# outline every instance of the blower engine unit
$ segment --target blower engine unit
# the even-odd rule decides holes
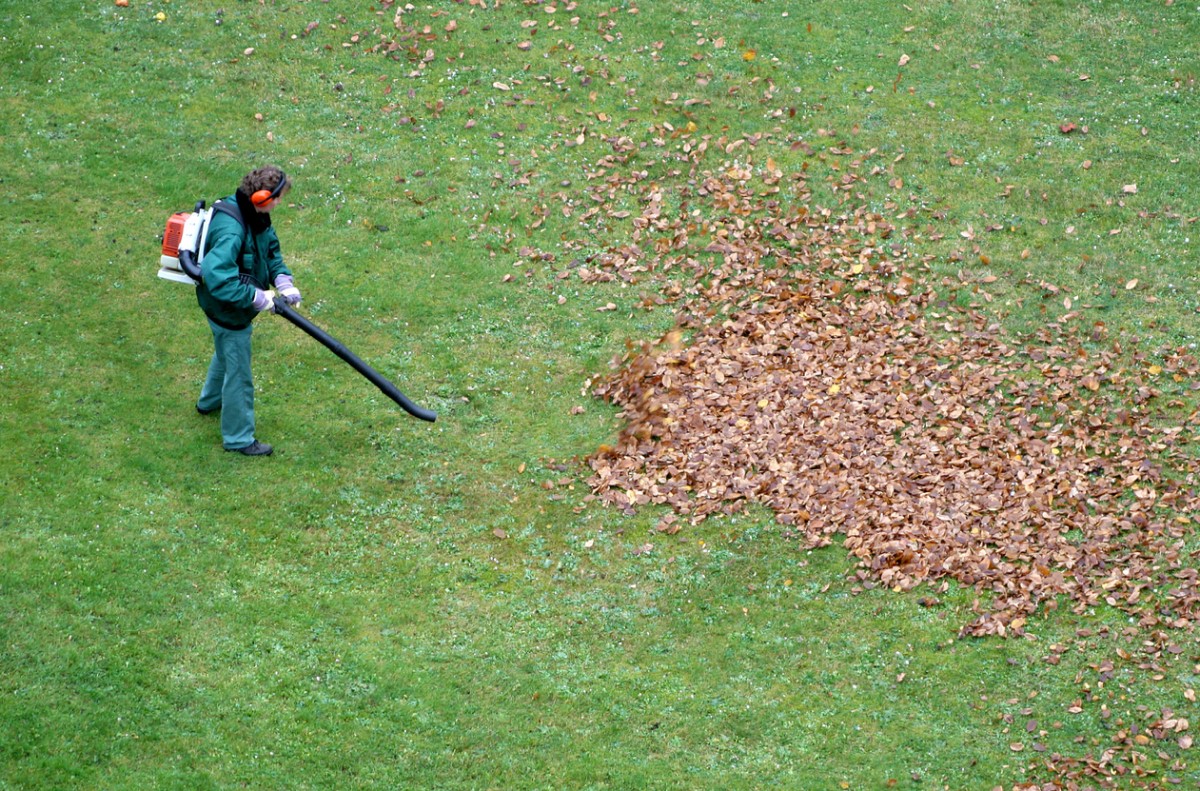
[[[191,254],[192,259],[198,264],[203,257],[202,253],[212,209],[204,209],[201,201],[194,212],[179,212],[172,214],[168,220],[164,234],[158,276],[163,279],[195,286],[197,281],[188,275],[180,261],[180,251]]]

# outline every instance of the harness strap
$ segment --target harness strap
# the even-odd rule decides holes
[[[244,230],[242,248],[238,257],[239,279],[248,284],[260,289],[266,288],[243,266],[243,257],[250,231],[241,213],[239,206],[234,202],[227,202],[223,200],[218,200],[213,205],[213,209],[234,218]],[[251,254],[257,258],[257,248],[251,244]]]
[[[237,220],[237,221],[244,229],[246,224],[242,217],[240,210],[236,203],[230,203],[223,200],[218,200],[213,204],[213,209],[221,212]]]

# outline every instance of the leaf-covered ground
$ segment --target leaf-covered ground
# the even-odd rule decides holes
[[[872,578],[898,590],[947,576],[994,593],[995,607],[964,628],[971,635],[1018,633],[1039,604],[1065,594],[1081,609],[1105,601],[1137,615],[1143,626],[1189,629],[1198,607],[1195,573],[1182,567],[1180,554],[1194,508],[1196,460],[1180,447],[1189,438],[1185,426],[1161,422],[1151,370],[1128,370],[1119,349],[1107,348],[1102,327],[1083,337],[1069,321],[1052,324],[1036,337],[1011,343],[983,315],[940,298],[937,286],[921,282],[921,262],[910,260],[889,219],[861,209],[831,211],[758,198],[779,176],[732,168],[705,176],[694,197],[729,209],[709,227],[696,228],[683,218],[664,216],[661,195],[650,194],[638,224],[638,248],[670,250],[639,261],[653,271],[673,264],[691,274],[682,330],[634,354],[598,392],[623,406],[629,424],[617,444],[592,458],[594,488],[607,500],[627,508],[652,501],[695,519],[758,501],[814,546],[841,536]],[[1154,375],[1194,376],[1199,366],[1192,355],[1170,352],[1168,370],[1154,369]],[[716,253],[720,260],[704,266],[695,253]]]
[[[1195,429],[1156,388],[1156,380],[1193,381],[1200,366],[1185,350],[1157,350],[1163,366],[1109,338],[1103,323],[1085,326],[1070,311],[1029,338],[1010,339],[981,312],[958,301],[958,291],[978,293],[987,282],[931,282],[927,260],[912,257],[908,227],[845,200],[831,210],[814,204],[804,175],[729,163],[701,172],[675,196],[651,184],[642,189],[632,239],[583,270],[583,278],[655,279],[679,312],[677,329],[626,354],[595,392],[621,406],[626,424],[617,441],[589,458],[596,496],[629,512],[650,502],[672,507],[658,529],[671,534],[714,513],[733,513],[754,502],[772,509],[781,527],[814,546],[839,541],[859,559],[861,583],[902,590],[950,579],[989,595],[961,636],[1022,635],[1032,613],[1067,603],[1080,613],[1105,605],[1127,612],[1139,655],[1118,648],[1118,658],[1153,676],[1193,644],[1200,592],[1187,540],[1193,528],[1198,464],[1186,445]],[[1166,709],[1117,734],[1116,746],[1084,760],[1050,756],[1046,770],[1073,788],[1082,780],[1136,776],[1136,750],[1163,738],[1191,747],[1188,718]],[[870,157],[834,149],[850,184],[887,169]],[[1122,748],[1132,755],[1133,772],[1115,758]],[[1054,646],[1046,659],[1053,664],[1067,647]],[[1101,690],[1114,667],[1098,668]]]

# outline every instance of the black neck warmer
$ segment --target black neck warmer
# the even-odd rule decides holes
[[[272,225],[270,214],[258,211],[248,197],[240,188],[235,192],[237,204],[242,216],[251,232],[257,235]]]

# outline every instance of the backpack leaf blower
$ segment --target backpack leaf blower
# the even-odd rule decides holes
[[[210,218],[214,211],[222,211],[242,220],[236,208],[219,201],[206,210],[204,201],[198,201],[192,213],[179,212],[170,216],[164,236],[158,276],[171,281],[197,285],[201,280],[201,263]],[[397,387],[351,352],[342,344],[300,314],[280,297],[274,299],[273,312],[282,317],[322,344],[368,380],[412,416],[433,423],[437,416],[435,412],[418,406],[402,394]]]

